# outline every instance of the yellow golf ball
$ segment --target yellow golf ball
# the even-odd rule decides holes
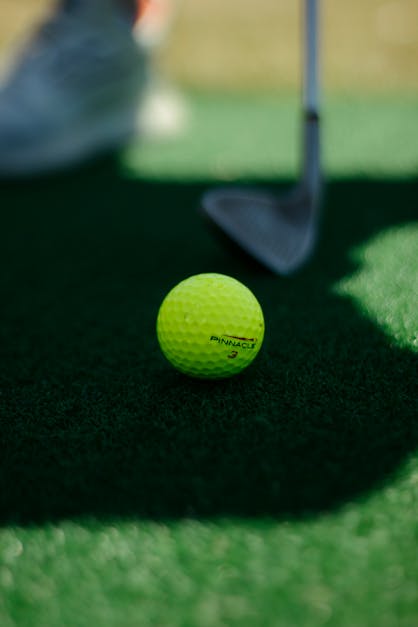
[[[222,274],[208,273],[189,277],[174,287],[162,302],[157,319],[157,335],[160,347],[167,360],[177,369],[183,373],[193,377],[205,379],[219,379],[229,377],[240,372],[252,362],[261,348],[264,336],[264,320],[261,306],[252,292],[238,280]]]

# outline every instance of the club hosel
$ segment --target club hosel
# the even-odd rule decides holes
[[[321,174],[320,118],[317,110],[308,110],[304,112],[303,129],[303,152],[302,177],[304,186],[308,193],[312,195],[316,198],[319,198],[322,185]]]

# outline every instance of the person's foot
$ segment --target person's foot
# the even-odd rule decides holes
[[[79,9],[69,11],[61,10],[48,20],[18,58],[0,88],[0,176],[14,176],[38,174],[74,164],[100,153],[112,150],[123,144],[138,131],[138,107],[144,92],[147,79],[147,54],[137,43],[131,33],[129,23],[112,8],[112,3],[102,0],[101,11],[94,10],[94,3],[81,3]]]
[[[138,0],[138,14],[134,29],[134,36],[139,46],[149,58],[149,79],[142,103],[138,113],[138,126],[141,136],[154,139],[176,136],[184,130],[188,120],[188,109],[183,96],[176,87],[162,75],[160,68],[155,68],[153,62],[154,58],[165,44],[170,32],[175,16],[179,0]]]

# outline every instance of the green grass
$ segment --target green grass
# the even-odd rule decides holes
[[[297,167],[297,117],[292,99],[191,96],[191,132],[173,143],[147,144],[77,171],[37,181],[3,184],[0,238],[0,353],[0,625],[5,626],[217,626],[224,625],[412,627],[418,622],[418,490],[417,355],[418,349],[417,102],[412,99],[331,100],[326,109],[324,150],[328,179],[321,240],[312,263],[292,279],[275,278],[221,243],[206,228],[195,211],[202,191],[218,181],[242,180],[281,189],[295,176]],[[264,307],[267,329],[265,344],[256,362],[241,376],[218,383],[190,381],[171,369],[159,352],[154,331],[157,309],[167,290],[184,277],[207,270],[234,275],[252,288]]]

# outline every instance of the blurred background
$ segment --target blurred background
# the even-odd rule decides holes
[[[160,52],[158,63],[179,85],[196,90],[289,91],[299,87],[300,48],[299,31],[301,2],[289,0],[260,0],[256,3],[249,0],[210,0],[180,0],[177,14],[170,37]],[[324,89],[336,92],[384,92],[393,91],[418,92],[418,0],[350,0],[322,0],[322,56]],[[19,41],[28,35],[35,25],[52,5],[51,0],[2,0],[0,7],[0,55],[4,61]]]

